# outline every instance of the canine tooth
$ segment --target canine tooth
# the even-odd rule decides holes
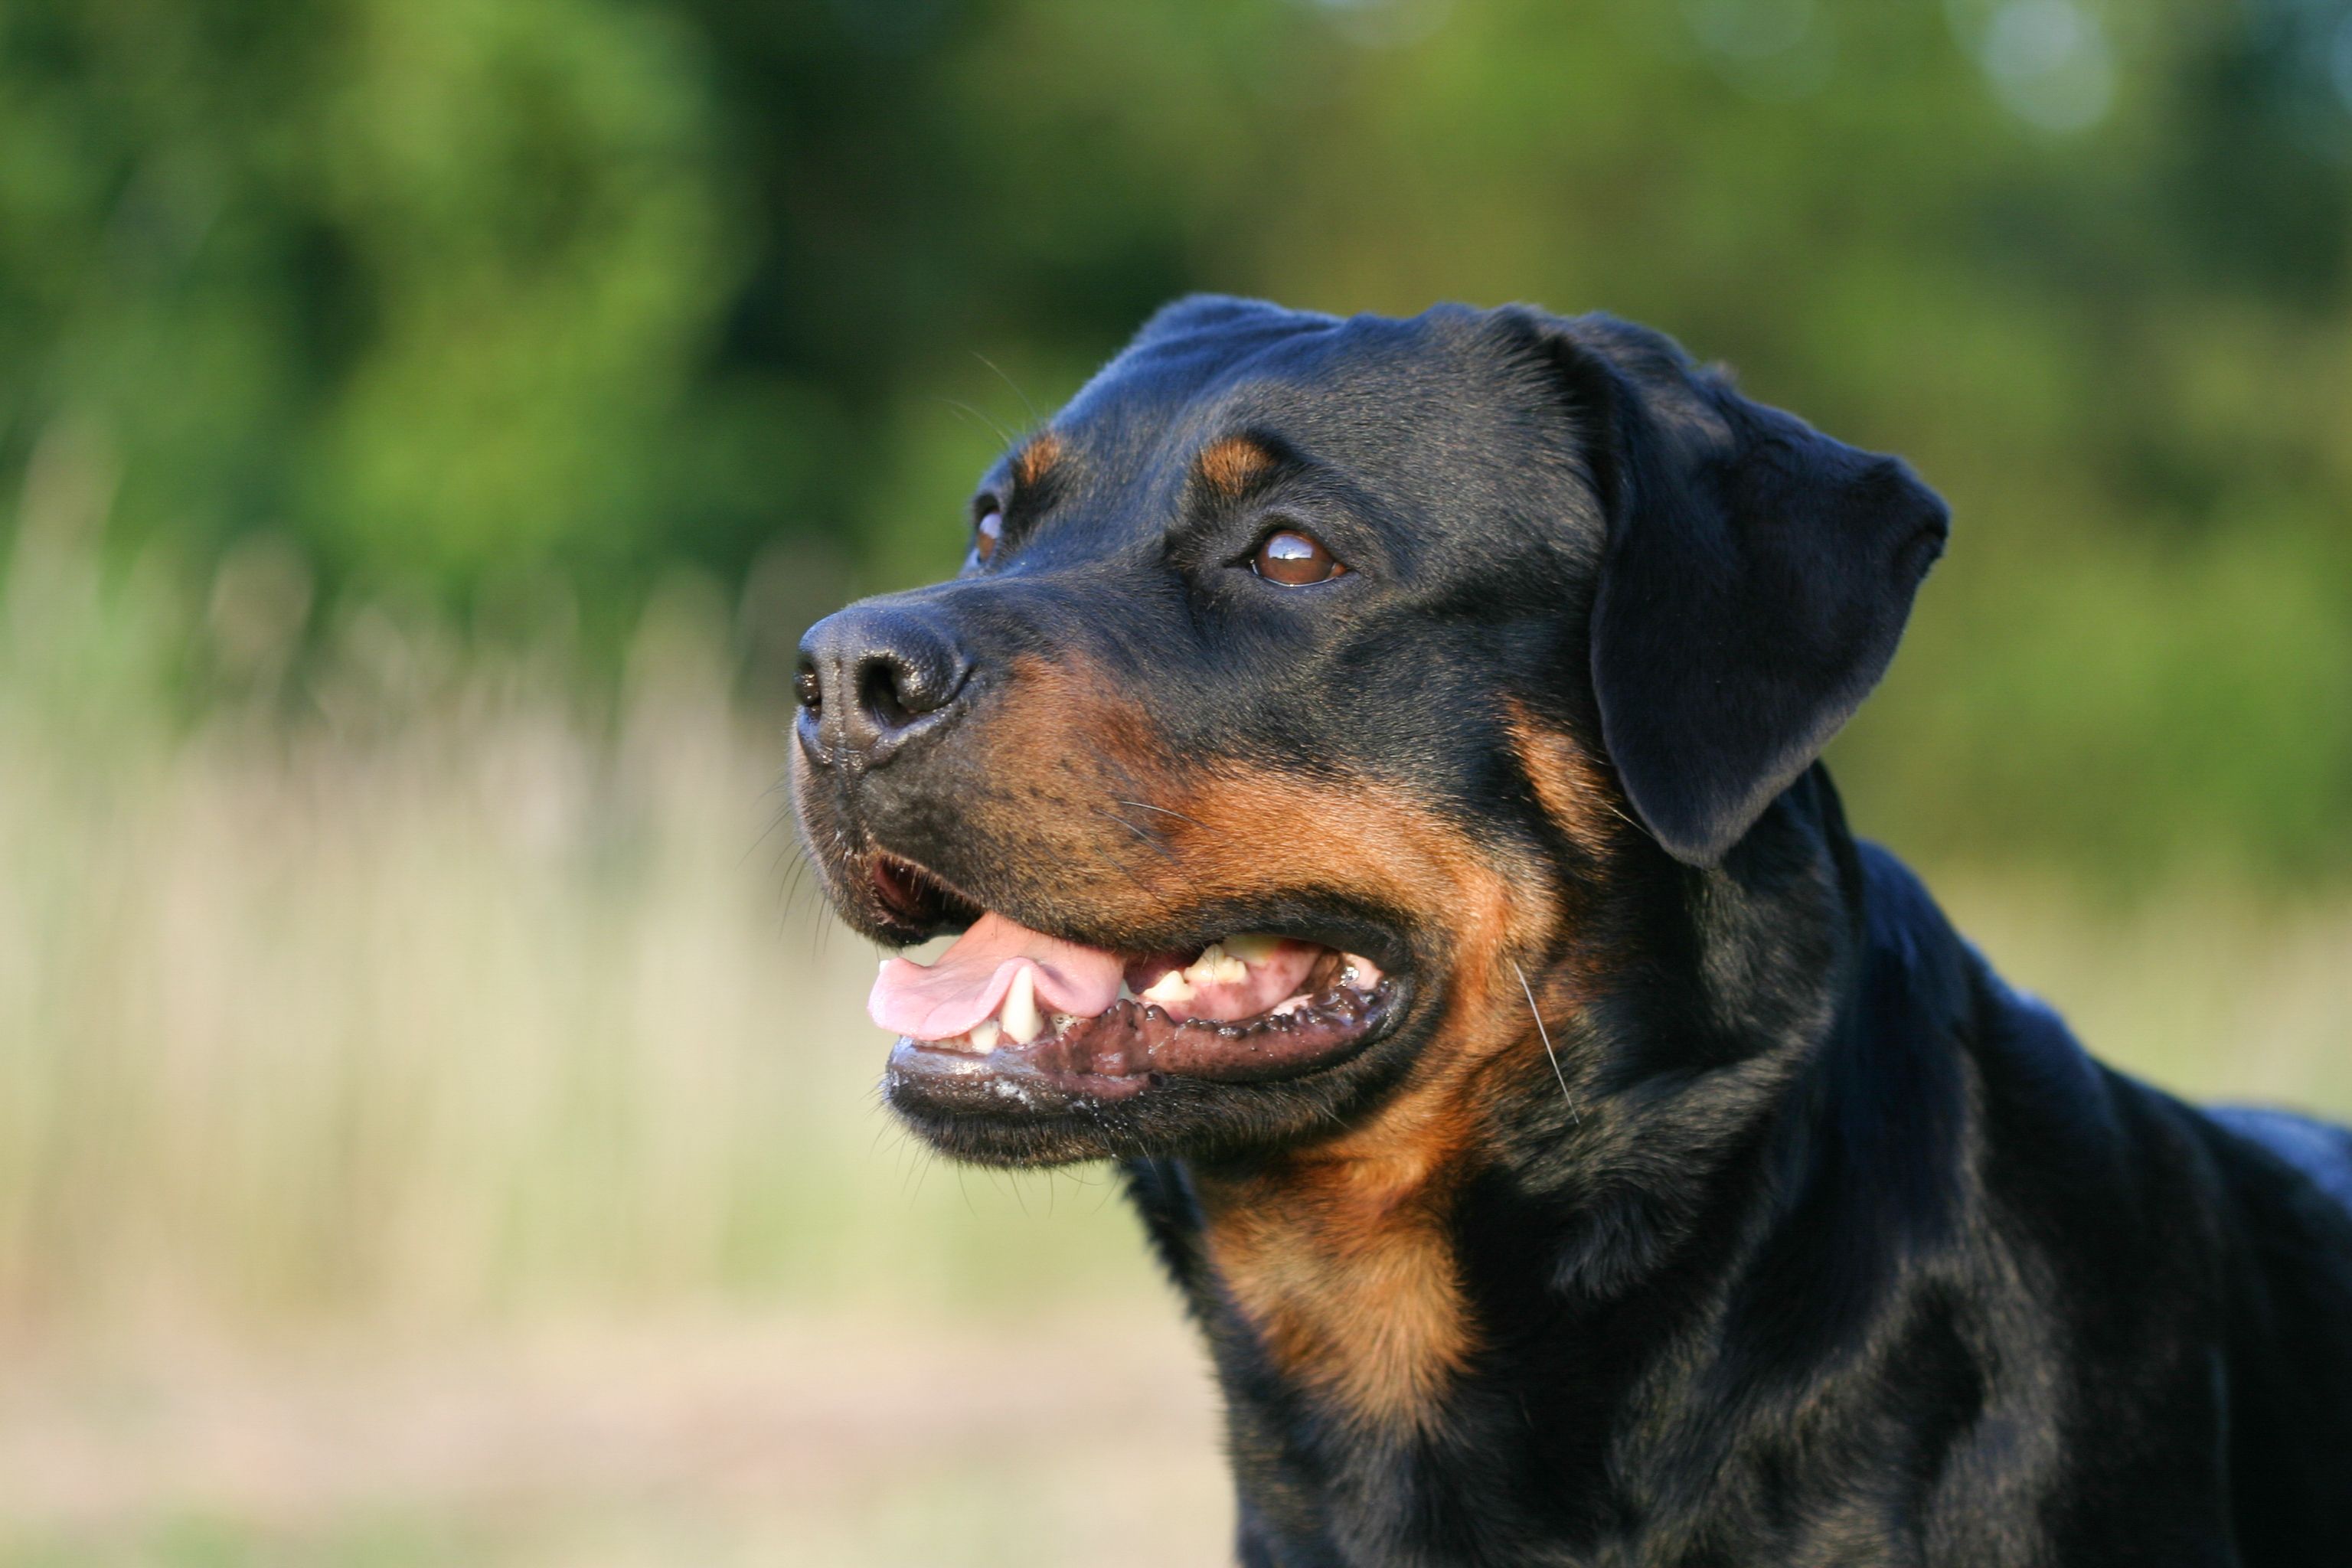
[[[1271,956],[1283,940],[1276,936],[1262,933],[1237,933],[1224,938],[1221,945],[1226,953],[1246,963],[1259,963]]]
[[[974,1026],[967,1037],[972,1049],[981,1054],[986,1054],[994,1048],[1002,1033],[999,1024],[993,1019],[986,1019]]]
[[[1186,972],[1171,970],[1141,993],[1140,999],[1163,1005],[1192,1000],[1194,994],[1193,987],[1186,981]]]
[[[1035,1001],[1034,970],[1024,966],[1017,972],[1000,1010],[1003,1034],[1018,1045],[1026,1045],[1042,1032],[1044,1024]]]

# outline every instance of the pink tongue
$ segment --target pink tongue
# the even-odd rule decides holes
[[[869,1016],[880,1027],[920,1041],[959,1037],[994,1014],[1019,971],[1031,968],[1040,1010],[1089,1017],[1105,1012],[1118,996],[1125,963],[1118,954],[1066,942],[1029,930],[992,911],[984,914],[929,967],[899,957],[885,962],[868,999]]]

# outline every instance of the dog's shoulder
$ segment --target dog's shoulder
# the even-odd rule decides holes
[[[2298,1114],[2267,1107],[2227,1105],[2212,1107],[2207,1114],[2229,1133],[2259,1148],[2294,1170],[2348,1215],[2352,1215],[2352,1129]]]

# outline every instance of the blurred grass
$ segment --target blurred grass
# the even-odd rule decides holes
[[[518,659],[446,663],[429,634],[372,611],[354,619],[349,664],[321,689],[318,717],[287,725],[265,709],[224,707],[183,722],[156,695],[58,668],[73,584],[24,570],[0,683],[0,1310],[42,1324],[114,1302],[171,1300],[240,1316],[284,1308],[478,1313],[563,1299],[727,1289],[820,1300],[887,1283],[906,1299],[1013,1289],[1037,1270],[1086,1274],[1094,1250],[1066,1226],[1028,1223],[1021,1206],[1100,1207],[1101,1182],[1026,1184],[933,1169],[877,1111],[871,1090],[882,1053],[861,1012],[873,952],[823,920],[780,820],[781,718],[738,710],[721,660],[726,616],[707,588],[683,579],[654,601],[610,710],[585,711],[551,671]]]
[[[353,615],[299,703],[277,687],[184,711],[163,670],[182,634],[215,641],[251,630],[185,624],[141,573],[109,581],[90,558],[53,540],[17,553],[0,615],[0,1563],[1192,1562],[1216,1549],[1223,1507],[1201,1364],[1102,1171],[1022,1179],[946,1167],[908,1143],[874,1101],[884,1046],[861,1016],[874,954],[824,917],[781,825],[782,717],[737,701],[729,662],[735,617],[707,582],[681,576],[654,595],[610,703],[584,700],[559,657],[457,653],[431,621],[373,606]],[[1139,1451],[1063,1451],[1087,1419],[1131,1431]],[[1107,1552],[1103,1531],[1164,1516],[1150,1551]]]
[[[1229,1519],[1202,1373],[1172,1313],[1084,1315],[1049,1307],[994,1327],[919,1315],[704,1311],[541,1322],[526,1333],[299,1336],[238,1351],[190,1342],[46,1365],[0,1397],[0,1563],[793,1563],[831,1564],[1198,1563],[1215,1560]]]
[[[1202,1366],[1103,1172],[1018,1181],[942,1166],[912,1148],[873,1101],[883,1045],[860,1016],[873,953],[824,921],[777,822],[783,717],[733,693],[740,617],[706,582],[682,575],[654,595],[610,702],[583,700],[558,658],[457,647],[429,617],[372,605],[348,616],[299,701],[279,686],[185,710],[160,670],[177,637],[255,639],[235,619],[186,626],[138,571],[110,578],[68,543],[33,542],[13,564],[0,630],[0,1321],[15,1368],[0,1416],[0,1563],[1150,1563],[1210,1560],[1227,1518]],[[2213,877],[2130,901],[2000,864],[1928,867],[1955,916],[2014,980],[2053,999],[2106,1057],[2185,1091],[2293,1100],[2352,1113],[2352,903]]]

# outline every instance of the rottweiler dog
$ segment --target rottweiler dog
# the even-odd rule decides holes
[[[2340,1564],[2352,1563],[2352,1134],[2279,1112],[2200,1110],[2094,1063],[2045,1006],[2005,986],[1894,858],[1851,837],[1819,752],[1881,676],[1947,530],[1947,509],[1901,461],[1853,449],[1751,400],[1656,333],[1606,317],[1442,307],[1413,319],[1340,318],[1198,297],[1166,308],[1058,414],[987,473],[971,505],[971,552],[953,581],[850,606],[807,635],[793,766],[803,846],[848,924],[891,947],[961,931],[934,964],[886,961],[871,1008],[898,1040],[883,1087],[898,1114],[949,1156],[1001,1166],[1114,1160],[1223,1383],[1245,1565],[1384,1564]]]

